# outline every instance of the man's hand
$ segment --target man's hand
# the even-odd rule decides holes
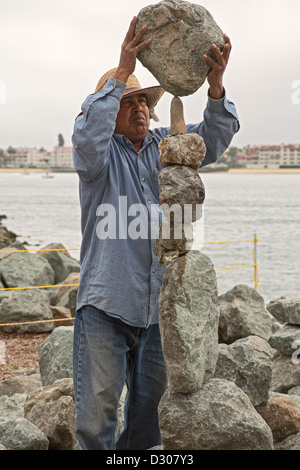
[[[138,53],[143,49],[151,43],[151,38],[141,43],[139,43],[146,29],[146,26],[144,26],[134,35],[135,28],[137,20],[137,17],[134,17],[131,23],[121,48],[121,53],[118,67],[113,77],[125,83],[130,75],[134,72],[136,64],[136,58]]]
[[[205,54],[203,56],[204,59],[211,68],[207,78],[208,82],[210,86],[209,92],[209,96],[214,99],[220,99],[224,96],[223,77],[225,70],[229,60],[230,53],[232,48],[230,40],[228,36],[224,34],[225,45],[222,53],[217,46],[213,44],[212,48],[216,56],[217,61],[216,62]]]

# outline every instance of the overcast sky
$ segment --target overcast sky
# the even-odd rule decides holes
[[[93,92],[100,76],[118,63],[121,45],[131,20],[144,7],[154,2],[143,0],[0,0],[0,147],[5,149],[9,146],[38,146],[51,150],[58,142],[58,134],[62,133],[65,139],[65,145],[70,145],[74,119],[87,95]],[[300,90],[300,45],[300,0],[195,0],[191,3],[197,3],[207,8],[223,31],[230,36],[233,47],[224,82],[228,98],[235,102],[241,122],[241,129],[231,144],[237,146],[264,144],[300,143]],[[186,122],[196,122],[201,120],[206,101],[207,87],[206,83],[193,95],[183,98]],[[169,126],[169,110],[172,96],[166,92],[156,109],[162,126]],[[136,74],[144,87],[156,84],[154,77],[137,61]]]

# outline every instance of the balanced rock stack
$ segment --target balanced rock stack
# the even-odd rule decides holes
[[[205,157],[206,149],[203,139],[197,134],[191,133],[187,134],[183,114],[183,106],[180,98],[174,97],[171,104],[171,134],[167,136],[159,143],[160,161],[163,167],[159,175],[159,188],[161,208],[164,216],[160,226],[159,237],[156,243],[155,252],[161,264],[165,264],[177,256],[187,251],[189,247],[188,242],[192,243],[193,237],[193,223],[200,219],[202,214],[202,205],[205,198],[205,188],[197,171]]]

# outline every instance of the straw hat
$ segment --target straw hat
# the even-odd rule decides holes
[[[134,74],[131,74],[128,79],[126,83],[126,87],[122,97],[133,95],[137,93],[142,93],[146,95],[147,104],[149,109],[150,115],[153,119],[157,121],[158,119],[154,112],[154,108],[164,93],[164,89],[160,86],[154,86],[150,87],[142,88],[138,80]],[[118,68],[114,68],[105,73],[100,79],[96,87],[95,92],[100,91],[106,83],[114,74],[117,69]]]

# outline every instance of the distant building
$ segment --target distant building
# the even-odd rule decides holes
[[[246,154],[240,156],[238,162],[240,165],[250,169],[267,169],[290,168],[300,167],[300,144],[288,145],[282,144],[280,145],[265,145],[248,147]]]
[[[57,146],[49,153],[50,157],[49,162],[51,170],[56,171],[74,171],[73,161],[72,156],[72,147]]]

